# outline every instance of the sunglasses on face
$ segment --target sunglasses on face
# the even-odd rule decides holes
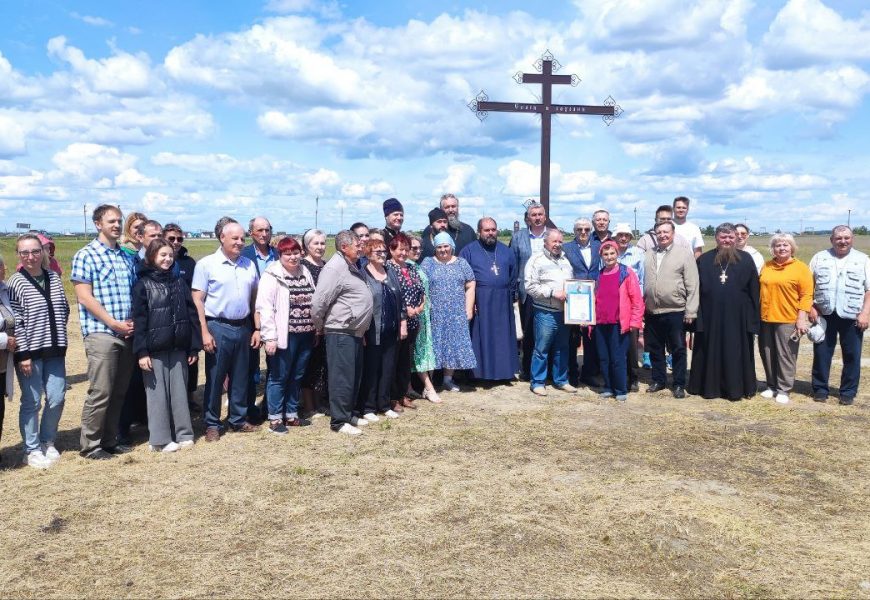
[[[184,241],[184,237],[172,236],[166,236],[166,240],[171,243],[178,242],[182,242]]]
[[[374,250],[373,249],[372,254],[381,255],[387,255],[387,251],[384,249],[380,249],[378,250]]]
[[[575,232],[587,232],[587,233],[591,231],[591,228],[577,228],[576,227]]]

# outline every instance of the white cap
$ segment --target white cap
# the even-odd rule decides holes
[[[825,319],[820,315],[817,322],[811,326],[806,335],[813,343],[817,344],[825,340],[827,323]]]
[[[625,233],[629,234],[632,238],[634,237],[632,229],[628,223],[620,223],[616,225],[616,226],[611,235],[615,238],[615,236],[621,233]]]

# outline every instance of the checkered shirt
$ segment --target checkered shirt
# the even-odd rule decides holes
[[[75,283],[91,283],[93,296],[114,319],[124,321],[131,318],[132,295],[132,286],[135,280],[133,258],[119,247],[112,249],[96,239],[77,252],[73,258],[70,278]],[[83,337],[99,332],[117,335],[104,323],[91,314],[83,305],[79,303],[80,320]]]

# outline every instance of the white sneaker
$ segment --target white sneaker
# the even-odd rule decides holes
[[[559,386],[554,386],[558,389],[564,392],[571,393],[575,393],[577,392],[577,388],[567,383],[566,384]]]
[[[190,448],[194,446],[194,440],[183,440],[185,441],[178,442],[179,449],[185,449]]]
[[[761,397],[767,399],[772,399],[774,398],[776,394],[775,393],[772,389],[768,388],[769,389],[766,389],[760,393]]]
[[[358,428],[354,426],[349,423],[344,423],[340,428],[337,433],[343,433],[349,435],[361,435],[363,432]]]
[[[181,447],[175,442],[171,442],[161,446],[149,445],[149,449],[155,452],[170,453],[178,451]]]
[[[45,444],[43,452],[46,458],[53,463],[56,462],[60,459],[60,454],[52,442],[47,444]]]
[[[392,419],[400,418],[399,417],[400,415],[396,412],[391,409],[389,409],[383,413],[385,417]]]
[[[363,415],[362,419],[369,423],[374,423],[379,421],[380,420],[378,416],[374,413],[367,413]]]
[[[39,469],[48,469],[53,463],[43,454],[42,450],[36,450],[23,456],[22,462],[28,466]]]
[[[350,421],[351,426],[360,427],[368,425],[370,423],[364,418],[352,417]]]
[[[545,386],[537,386],[531,389],[531,391],[535,394],[539,396],[547,396],[547,391]]]
[[[778,393],[775,398],[775,401],[780,404],[785,404],[789,403],[789,398],[788,394],[784,393]]]

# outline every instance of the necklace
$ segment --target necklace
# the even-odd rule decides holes
[[[492,264],[490,269],[496,277],[499,275],[499,270],[497,264],[497,244],[493,249],[491,258]],[[489,255],[489,252],[483,244],[482,246],[483,250],[485,254]]]
[[[724,286],[728,278],[727,271],[729,265],[727,265],[723,268],[720,267],[721,271],[719,278],[721,284]]]

